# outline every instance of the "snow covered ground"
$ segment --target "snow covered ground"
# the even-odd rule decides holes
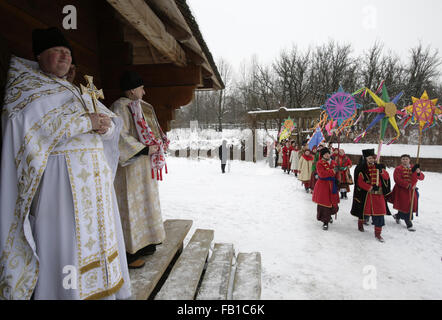
[[[190,147],[191,149],[212,150],[220,146],[224,138],[227,142],[227,146],[240,146],[242,141],[249,139],[253,132],[249,129],[239,130],[241,129],[225,129],[221,132],[218,132],[213,129],[195,130],[193,131],[188,128],[182,128],[180,129],[174,129],[168,132],[168,136],[171,142],[169,148],[172,150],[182,150]],[[382,156],[398,156],[406,153],[411,155],[411,157],[416,157],[417,153],[417,145],[397,144],[383,145],[381,152]],[[421,145],[420,158],[438,158],[442,159],[442,146],[438,145]],[[374,148],[377,152],[378,144],[351,143],[347,143],[339,145],[349,154],[360,154],[362,149]],[[258,134],[260,144],[264,145],[268,142],[271,143],[276,137],[278,131],[259,129]],[[336,142],[332,147],[337,147]]]
[[[219,159],[196,160],[168,157],[168,173],[160,184],[161,205],[164,219],[190,219],[194,222],[185,243],[189,240],[196,228],[215,229],[215,242],[233,243],[236,253],[259,251],[262,256],[262,299],[442,299],[442,199],[440,189],[442,174],[428,172],[424,181],[420,183],[420,215],[414,221],[417,231],[413,233],[407,231],[403,222],[398,226],[392,217],[386,217],[386,225],[383,229],[384,244],[375,240],[372,226],[366,228],[366,233],[357,231],[357,220],[349,213],[352,196],[341,202],[338,218],[330,227],[329,231],[323,231],[320,222],[316,221],[316,206],[293,175],[283,174],[281,169],[270,168],[263,162],[255,164],[249,162],[233,161],[229,172],[222,176]],[[371,283],[371,287],[364,289],[364,283]]]

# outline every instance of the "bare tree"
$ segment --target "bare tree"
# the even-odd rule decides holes
[[[410,59],[409,64],[406,70],[408,77],[407,94],[414,96],[420,96],[425,89],[430,90],[435,90],[434,80],[441,75],[439,68],[442,62],[437,49],[432,51],[430,47],[424,49],[421,43],[410,50]]]
[[[223,117],[226,112],[225,103],[225,98],[226,92],[230,91],[230,87],[232,80],[232,70],[231,66],[227,61],[220,57],[217,64],[220,75],[223,82],[225,86],[225,89],[218,91],[217,113],[218,127],[218,131],[222,131],[222,127]]]

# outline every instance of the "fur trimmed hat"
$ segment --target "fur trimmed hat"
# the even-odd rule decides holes
[[[362,151],[363,157],[366,158],[370,156],[375,156],[375,149],[365,149],[363,150]]]
[[[71,52],[71,56],[73,56],[73,52],[72,48],[67,40],[59,29],[55,27],[51,27],[46,29],[34,29],[32,33],[32,48],[35,59],[39,55],[44,51],[51,48],[60,46],[68,48]]]
[[[137,88],[145,84],[144,83],[144,82],[140,75],[137,72],[128,70],[124,72],[122,76],[120,78],[120,88],[122,92],[129,90]]]

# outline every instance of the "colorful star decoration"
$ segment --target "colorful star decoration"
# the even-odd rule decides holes
[[[381,126],[380,141],[384,140],[386,129],[389,122],[397,134],[388,144],[390,144],[398,139],[400,135],[400,132],[396,120],[396,115],[401,115],[403,116],[407,114],[399,110],[398,110],[396,105],[399,100],[402,96],[403,92],[399,93],[392,101],[390,98],[385,84],[382,88],[382,99],[379,97],[368,88],[365,89],[370,95],[374,101],[378,106],[378,108],[363,111],[369,113],[379,113],[375,118],[364,131],[364,132],[357,137],[354,141],[358,143],[360,139],[366,135],[367,131],[371,129],[376,124],[381,121]]]
[[[320,107],[324,111],[320,118],[320,122],[319,124],[321,127],[326,129],[329,135],[332,135],[331,130],[335,129],[338,134],[342,132],[345,128],[351,127],[354,123],[355,118],[357,114],[357,110],[363,106],[357,103],[353,95],[344,91],[341,85],[336,93],[326,95],[327,99],[324,105]]]
[[[440,106],[436,106],[438,99],[430,99],[426,91],[425,90],[421,97],[421,98],[412,97],[413,104],[402,109],[406,112],[404,127],[409,123],[416,124],[414,123],[419,123],[419,128],[420,132],[424,131],[429,128],[435,125],[435,121],[442,112]]]

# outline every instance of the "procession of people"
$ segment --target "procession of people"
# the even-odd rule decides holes
[[[36,62],[17,57],[12,57],[2,114],[2,169],[0,179],[0,200],[2,211],[0,218],[0,264],[1,274],[0,299],[127,299],[132,296],[128,269],[144,267],[143,257],[153,254],[166,237],[160,206],[158,185],[167,171],[165,156],[169,142],[159,124],[153,106],[143,101],[145,93],[143,78],[134,71],[125,71],[120,78],[121,97],[107,107],[95,98],[99,95],[91,80],[86,91],[80,89],[72,83],[75,72],[72,47],[57,28],[35,29],[32,35],[32,46]],[[408,231],[415,231],[412,221],[418,214],[419,193],[417,183],[426,177],[417,164],[412,165],[410,155],[401,155],[401,163],[393,172],[394,187],[385,165],[377,161],[374,149],[362,150],[362,156],[351,175],[353,163],[343,148],[327,148],[322,142],[310,149],[308,143],[300,147],[295,141],[286,140],[275,146],[275,166],[280,165],[284,173],[298,180],[317,206],[316,219],[322,223],[323,230],[328,230],[338,214],[340,201],[346,201],[353,185],[352,207],[349,213],[357,218],[357,230],[363,233],[371,217],[375,238],[383,243],[382,229],[385,225],[385,215],[391,215],[387,202],[391,202],[397,212],[393,217],[399,225],[403,219]],[[66,288],[64,266],[73,266],[78,272],[78,286]],[[222,174],[229,158],[225,140],[219,150]]]
[[[385,226],[385,216],[392,216],[388,204],[393,204],[393,208],[398,211],[393,216],[398,225],[403,220],[408,231],[415,232],[412,221],[418,214],[418,208],[419,194],[417,186],[418,182],[424,180],[425,176],[421,170],[419,164],[412,165],[410,155],[406,154],[400,156],[401,164],[394,169],[393,179],[395,184],[392,189],[392,182],[384,164],[377,162],[377,156],[374,149],[367,149],[361,150],[362,154],[359,161],[351,174],[353,163],[343,148],[333,148],[331,143],[327,148],[324,142],[313,146],[311,150],[305,142],[300,150],[295,142],[289,140],[277,145],[276,150],[280,150],[284,159],[284,147],[288,153],[289,147],[293,145],[290,157],[290,172],[293,172],[307,193],[312,193],[312,201],[317,204],[317,220],[323,223],[323,230],[329,230],[329,224],[333,222],[333,216],[338,214],[340,200],[347,200],[351,190],[350,186],[354,185],[350,214],[358,218],[357,227],[358,231],[365,232],[364,226],[369,226],[370,217],[374,228],[374,234],[376,239],[381,242],[385,241],[381,234],[383,226]],[[283,161],[282,166],[283,172],[288,173]]]

